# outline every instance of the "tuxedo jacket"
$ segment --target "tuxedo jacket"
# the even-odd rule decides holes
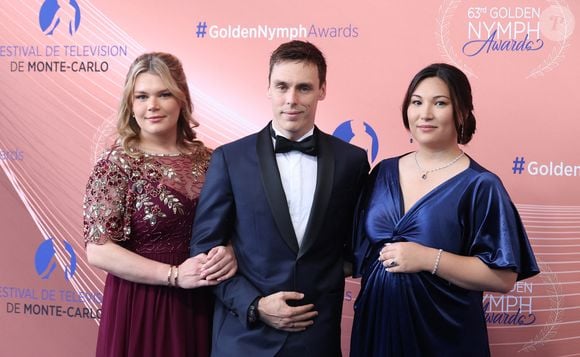
[[[366,152],[315,128],[314,133],[318,142],[317,179],[311,212],[302,244],[298,245],[276,161],[269,125],[259,132],[218,148],[214,151],[199,200],[192,236],[191,256],[208,251],[215,246],[232,242],[238,264],[237,275],[213,288],[216,298],[212,339],[212,356],[273,356],[284,349],[288,339],[301,346],[303,352],[299,357],[340,355],[340,327],[344,289],[343,263],[350,247],[354,206],[369,169]],[[247,309],[256,297],[269,295],[281,291],[294,291],[303,293],[305,298],[294,303],[300,305],[312,303],[318,313],[313,325],[302,332],[294,333],[277,330],[260,322],[254,327],[247,325]]]

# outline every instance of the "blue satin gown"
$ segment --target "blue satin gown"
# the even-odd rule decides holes
[[[378,260],[378,254],[384,243],[407,241],[465,256],[476,256],[491,268],[509,269],[518,273],[518,280],[535,275],[539,270],[520,218],[499,178],[472,160],[467,169],[438,186],[419,200],[405,214],[402,194],[399,181],[398,158],[383,160],[372,172],[369,184],[361,199],[354,246],[355,258],[355,276],[362,276],[361,289],[356,302],[351,344],[351,357],[388,356],[489,356],[490,352],[482,302],[483,292],[469,290],[453,285],[429,272],[411,273],[388,273]]]

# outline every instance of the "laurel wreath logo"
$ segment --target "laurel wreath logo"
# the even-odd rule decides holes
[[[436,38],[438,47],[442,57],[449,63],[463,70],[469,77],[478,78],[477,74],[469,66],[459,59],[450,40],[449,32],[451,20],[462,0],[446,0],[439,6],[439,13],[436,21],[437,25]],[[542,76],[547,72],[554,70],[564,60],[566,51],[570,47],[569,43],[569,39],[571,32],[570,24],[567,17],[564,15],[565,9],[569,11],[569,7],[564,0],[547,0],[547,2],[557,6],[561,10],[564,20],[564,27],[563,38],[552,50],[540,65],[531,70],[525,78],[538,78]]]
[[[544,281],[550,285],[547,292],[550,296],[551,308],[550,317],[543,327],[530,341],[523,345],[523,347],[517,352],[529,352],[536,351],[538,347],[544,345],[546,341],[556,335],[559,325],[563,318],[563,312],[561,308],[563,303],[562,290],[561,286],[558,281],[556,274],[549,268],[548,264],[538,262],[541,272],[541,276]]]
[[[558,46],[554,47],[548,57],[538,66],[530,72],[526,79],[531,78],[537,78],[544,75],[545,72],[551,71],[559,65],[563,61],[565,52],[571,46],[567,43],[570,36],[570,24],[567,16],[564,16],[564,8],[569,11],[569,7],[567,3],[563,4],[557,0],[552,0],[548,2],[555,2],[561,13],[564,20],[563,27],[563,39],[558,42]]]
[[[451,43],[449,33],[450,21],[461,2],[461,0],[445,0],[441,5],[439,9],[439,14],[437,21],[438,31],[435,33],[438,41],[438,47],[443,57],[451,64],[461,69],[469,76],[476,78],[478,78],[474,71],[470,68],[466,64],[459,60]]]

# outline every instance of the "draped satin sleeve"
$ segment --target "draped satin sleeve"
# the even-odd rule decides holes
[[[521,280],[537,274],[539,270],[535,261],[529,241],[520,217],[514,205],[499,178],[491,172],[484,172],[477,176],[475,180],[468,186],[459,205],[459,212],[470,212],[463,217],[464,231],[464,239],[472,238],[468,253],[469,256],[476,256],[491,268],[496,269],[510,269],[518,274],[517,279]]]

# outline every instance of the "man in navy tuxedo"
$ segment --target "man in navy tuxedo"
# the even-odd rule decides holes
[[[344,258],[348,257],[354,208],[360,189],[370,169],[365,151],[322,132],[314,125],[317,103],[326,96],[326,63],[321,51],[309,42],[291,41],[280,46],[271,54],[268,94],[272,104],[273,119],[262,131],[215,149],[197,209],[192,239],[191,255],[206,252],[216,245],[232,243],[238,262],[238,273],[213,289],[216,297],[213,331],[212,356],[340,356],[340,327],[344,289]]]

